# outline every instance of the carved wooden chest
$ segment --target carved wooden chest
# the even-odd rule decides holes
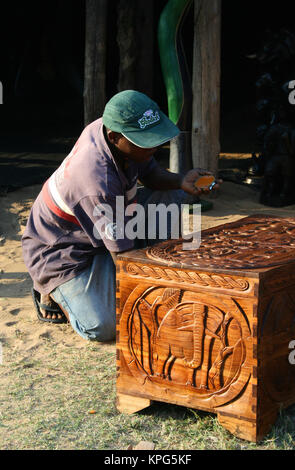
[[[130,252],[119,256],[117,275],[117,406],[120,411],[132,413],[149,406],[151,400],[166,402],[217,413],[220,423],[238,437],[257,442],[267,434],[276,420],[279,408],[295,403],[295,367],[289,359],[291,341],[295,339],[295,220],[268,216],[252,216],[239,221],[203,231],[200,249],[193,251],[182,251],[182,240],[167,241],[150,248]]]

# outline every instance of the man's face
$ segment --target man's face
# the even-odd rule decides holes
[[[108,133],[108,137],[111,143],[118,149],[122,156],[126,157],[131,160],[137,162],[143,162],[148,161],[151,157],[157,150],[160,147],[146,148],[142,148],[137,146],[131,142],[127,139],[121,134],[110,131]]]

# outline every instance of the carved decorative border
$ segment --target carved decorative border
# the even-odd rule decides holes
[[[182,282],[190,284],[195,284],[199,286],[229,289],[232,289],[240,291],[245,291],[249,289],[249,282],[245,279],[240,278],[234,279],[229,276],[221,276],[216,274],[212,274],[191,272],[187,272],[179,270],[173,270],[168,268],[156,267],[152,267],[144,265],[139,266],[133,263],[129,263],[122,268],[128,275],[138,277],[151,278],[159,280]]]

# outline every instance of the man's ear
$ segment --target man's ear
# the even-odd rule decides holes
[[[108,129],[107,130],[107,135],[110,142],[114,145],[116,145],[118,142],[121,136],[121,134]]]

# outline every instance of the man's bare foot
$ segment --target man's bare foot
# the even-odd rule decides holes
[[[49,311],[44,309],[40,307],[40,313],[42,314],[43,318],[50,319],[62,319],[63,317],[64,316],[60,313],[57,313]],[[52,299],[48,293],[47,295],[41,294],[40,303],[45,305],[51,308],[56,308],[56,304],[57,305]]]

